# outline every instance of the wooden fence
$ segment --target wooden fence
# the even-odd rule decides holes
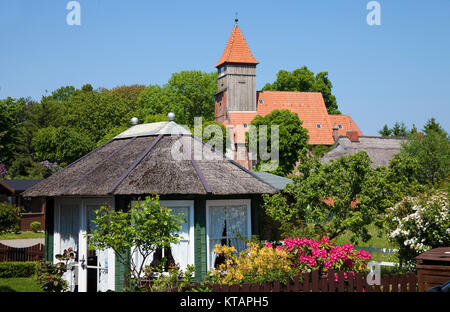
[[[276,281],[272,283],[266,282],[262,284],[258,283],[238,285],[220,285],[216,284],[211,286],[213,292],[414,292],[418,291],[417,277],[414,273],[387,275],[381,276],[379,285],[369,285],[366,280],[367,275],[363,274],[349,275],[347,279],[344,278],[344,273],[331,271],[327,277],[320,277],[317,270],[310,273],[305,273],[294,278],[294,281],[287,279],[283,281]],[[199,282],[187,286],[186,290],[191,290],[200,286]],[[177,292],[177,289],[172,290]]]
[[[0,243],[0,261],[18,262],[33,261],[37,261],[43,259],[44,255],[44,244],[36,244],[36,245],[24,248],[16,248],[4,245]]]

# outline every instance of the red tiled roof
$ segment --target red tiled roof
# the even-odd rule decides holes
[[[301,92],[279,91],[262,91],[257,93],[257,110],[258,114],[264,116],[277,109],[287,109],[292,112],[297,113],[300,119],[303,123],[302,126],[308,130],[308,134],[310,138],[308,144],[315,145],[321,144],[326,145],[330,145],[335,144],[332,135],[332,125],[321,93],[317,92]]]
[[[358,136],[363,136],[363,135],[361,131],[356,124],[349,115],[329,115],[330,120],[332,127],[335,124],[339,126],[340,124],[343,128],[339,127],[338,134],[338,136],[345,136],[347,133],[347,131],[356,131],[358,132]]]
[[[249,47],[242,32],[238,25],[236,24],[233,29],[225,49],[221,58],[217,64],[216,63],[216,68],[223,64],[228,63],[258,64],[259,63],[255,58],[251,52]]]
[[[359,136],[363,135],[361,131],[349,115],[329,115],[328,113],[321,93],[317,92],[302,92],[280,91],[261,91],[257,93],[257,112],[228,112],[228,120],[223,123],[225,125],[233,125],[235,134],[236,143],[245,143],[245,133],[249,129],[243,127],[244,123],[250,125],[252,120],[258,115],[265,116],[269,114],[274,110],[287,109],[298,114],[299,118],[303,122],[302,126],[308,130],[309,139],[308,143],[312,145],[333,145],[332,128],[334,124],[342,125],[342,129],[338,129],[338,135],[345,136],[347,131],[357,131]]]

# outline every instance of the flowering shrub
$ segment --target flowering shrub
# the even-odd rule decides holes
[[[281,246],[275,248],[282,249],[288,252],[295,266],[299,268],[301,272],[310,272],[317,269],[321,275],[326,275],[329,269],[346,272],[355,273],[368,273],[367,261],[371,259],[370,254],[362,250],[355,250],[352,244],[346,244],[339,246],[331,243],[328,237],[324,237],[319,241],[303,238],[286,238]]]
[[[389,238],[399,245],[399,259],[406,268],[413,270],[415,266],[415,256],[433,248],[450,246],[450,219],[448,199],[448,192],[444,191],[435,191],[430,194],[426,194],[416,197],[408,197],[393,207],[388,210],[388,220],[392,229]]]
[[[368,273],[367,263],[371,257],[369,253],[361,250],[355,250],[352,244],[347,244],[340,246],[331,243],[328,237],[324,237],[319,241],[303,238],[285,238],[283,244],[275,247],[270,243],[266,243],[264,247],[260,247],[255,243],[249,243],[249,248],[237,256],[234,247],[222,246],[217,245],[214,251],[224,256],[226,260],[217,270],[213,271],[213,281],[227,284],[261,282],[267,281],[282,280],[289,277],[291,278],[300,273],[306,273],[318,270],[321,275],[327,275],[328,270],[343,271],[346,279],[348,273],[354,274],[359,273]]]
[[[262,247],[254,242],[248,242],[249,247],[238,256],[234,247],[216,245],[214,250],[217,254],[225,256],[225,262],[220,265],[218,269],[210,272],[212,276],[212,282],[216,283],[232,285],[233,284],[252,283],[279,280],[297,275],[299,272],[291,260],[289,255],[285,250]]]

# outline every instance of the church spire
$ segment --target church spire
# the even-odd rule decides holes
[[[235,24],[224,51],[221,58],[215,67],[217,68],[224,64],[228,63],[243,64],[250,64],[255,65],[259,63],[255,58],[252,53],[238,24],[237,12],[236,14]]]

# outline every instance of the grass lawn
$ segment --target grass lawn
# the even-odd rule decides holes
[[[31,277],[29,278],[0,278],[0,292],[42,292],[42,291],[38,285],[35,277]]]
[[[372,224],[368,228],[369,233],[372,236],[370,240],[366,242],[359,241],[355,246],[360,247],[368,247],[379,248],[398,249],[398,247],[388,239],[388,233],[379,229],[379,228]],[[396,253],[386,254],[388,253],[372,253],[372,260],[376,261],[393,262],[398,262],[398,258]],[[351,243],[350,239],[353,233],[349,232],[345,232],[333,240],[333,242],[339,245],[342,245],[347,243]]]
[[[45,234],[46,233],[42,232],[35,233],[31,231],[26,231],[28,232],[21,232],[17,234],[15,233],[1,233],[0,236],[0,240],[4,240],[21,239],[30,239],[41,238],[45,238]]]

